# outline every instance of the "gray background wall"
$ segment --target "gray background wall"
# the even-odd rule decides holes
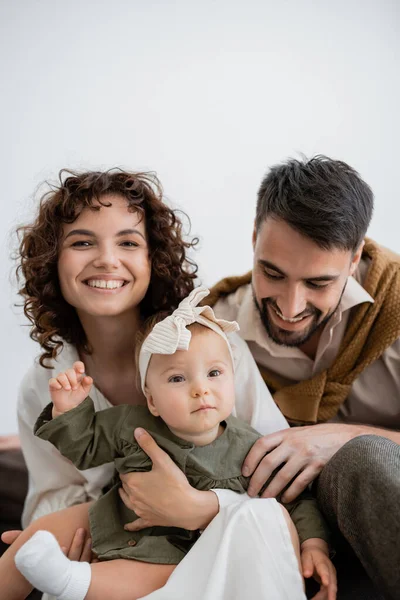
[[[28,338],[28,329],[15,307],[15,285],[10,281],[12,241],[9,234],[18,223],[28,220],[36,203],[33,192],[44,179],[55,179],[59,168],[105,168],[116,166],[157,171],[170,201],[189,213],[193,232],[202,238],[197,256],[203,282],[210,284],[225,275],[245,272],[251,265],[251,233],[257,187],[268,166],[299,153],[323,153],[346,161],[357,168],[376,193],[376,209],[369,235],[400,252],[398,191],[400,120],[399,52],[400,48],[400,4],[395,0],[246,0],[199,0],[112,0],[2,0],[0,4],[1,234],[1,370],[0,435],[16,431],[15,407],[18,382],[38,349]]]

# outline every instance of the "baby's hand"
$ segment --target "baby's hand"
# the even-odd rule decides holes
[[[301,559],[303,575],[306,579],[312,576],[320,583],[320,590],[313,598],[313,600],[336,600],[337,584],[336,570],[329,557],[328,546],[326,542],[321,539],[314,538],[304,541],[301,547]]]
[[[84,375],[85,367],[83,362],[79,361],[74,363],[72,368],[63,373],[61,373],[55,378],[49,379],[49,390],[53,404],[52,417],[55,418],[81,404],[88,395],[90,391],[93,381],[91,377]]]

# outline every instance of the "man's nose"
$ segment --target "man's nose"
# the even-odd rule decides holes
[[[291,319],[296,317],[300,315],[306,309],[307,305],[307,300],[305,297],[304,290],[302,290],[300,286],[297,285],[286,288],[285,292],[277,299],[277,304],[279,309],[281,313],[284,318]]]

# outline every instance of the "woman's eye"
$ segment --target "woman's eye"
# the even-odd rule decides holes
[[[173,383],[179,383],[184,381],[184,377],[180,375],[175,375],[177,376],[173,376],[168,379],[168,382]]]
[[[219,377],[217,376],[221,375],[221,371],[217,369],[214,369],[209,372],[209,377]]]
[[[93,244],[90,241],[82,240],[78,241],[77,241],[72,244],[72,247],[89,247]]]
[[[132,241],[125,241],[120,244],[120,245],[124,247],[137,247],[140,245],[136,242]]]

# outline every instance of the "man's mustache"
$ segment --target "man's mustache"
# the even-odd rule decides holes
[[[301,318],[310,316],[314,316],[318,318],[322,315],[322,312],[314,306],[310,305],[303,311],[294,317],[292,318]],[[267,306],[270,305],[280,315],[284,316],[277,304],[272,298],[269,297],[261,299],[262,308],[265,313],[267,310]]]

